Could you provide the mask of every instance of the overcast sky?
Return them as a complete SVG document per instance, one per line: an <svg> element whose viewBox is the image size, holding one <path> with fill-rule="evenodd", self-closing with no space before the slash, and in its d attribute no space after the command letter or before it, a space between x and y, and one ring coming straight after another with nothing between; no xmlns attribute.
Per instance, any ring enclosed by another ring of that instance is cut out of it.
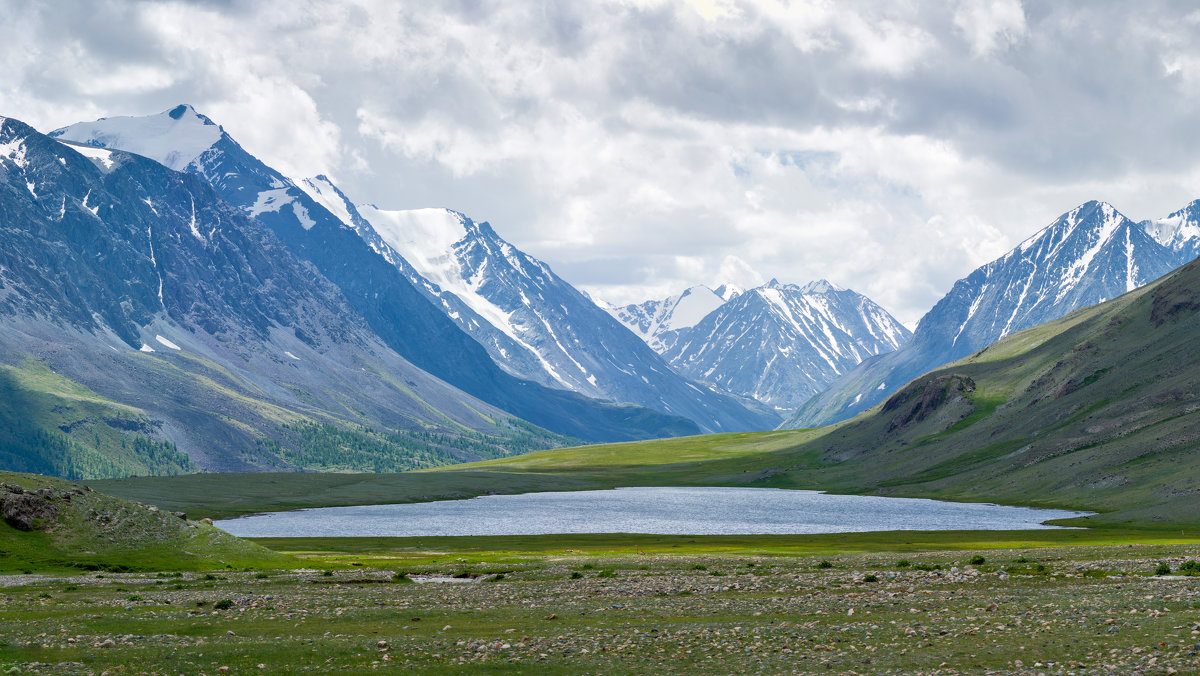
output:
<svg viewBox="0 0 1200 676"><path fill-rule="evenodd" d="M693 284L831 281L869 295L911 326L958 278L1004 252L1079 202L1104 199L1135 220L1164 216L1200 195L1200 14L1190 3L988 0L937 2L526 1L121 2L0 0L0 115L19 118L44 131L97 116L154 114L186 101L219 123L250 152L295 178L326 172L355 200L387 208L450 207L492 224L500 234L597 298L620 303L673 294Z"/></svg>

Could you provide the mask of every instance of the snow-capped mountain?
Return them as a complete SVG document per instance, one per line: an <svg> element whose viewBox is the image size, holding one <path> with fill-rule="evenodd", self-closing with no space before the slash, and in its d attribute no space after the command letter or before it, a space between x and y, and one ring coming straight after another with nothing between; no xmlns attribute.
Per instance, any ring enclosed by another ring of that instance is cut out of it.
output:
<svg viewBox="0 0 1200 676"><path fill-rule="evenodd" d="M383 210L371 205L354 205L323 176L298 184L351 224L379 255L390 262L437 306L488 350L494 360L519 377L612 401L629 402L693 420L704 431L734 431L774 426L771 414L745 406L732 398L696 385L675 373L659 355L541 262L502 239L487 222L478 223L460 213L445 209Z"/></svg>
<svg viewBox="0 0 1200 676"><path fill-rule="evenodd" d="M20 370L33 360L52 369L55 377L90 388L84 399L133 418L86 412L58 427L64 434L77 427L129 431L171 441L201 469L225 471L304 466L305 460L286 424L313 420L451 436L470 431L496 433L507 425L507 414L423 372L388 348L346 301L339 289L288 250L271 231L222 199L202 177L173 171L158 163L127 152L56 141L15 120L0 118L0 363ZM103 456L89 446L95 464L103 465Z"/></svg>
<svg viewBox="0 0 1200 676"><path fill-rule="evenodd" d="M1200 200L1196 200L1179 210L1163 218L1141 223L1149 235L1161 244L1179 255L1179 264L1182 265L1200 256Z"/></svg>
<svg viewBox="0 0 1200 676"><path fill-rule="evenodd" d="M618 307L605 305L606 310L656 351L663 353L673 344L680 331L694 326L729 299L734 297L740 292L730 285L723 285L714 290L702 285L687 288L683 293L663 300L648 300L642 303Z"/></svg>
<svg viewBox="0 0 1200 676"><path fill-rule="evenodd" d="M825 424L845 419L876 404L920 374L938 366L962 358L1016 331L1058 318L1074 310L1119 296L1164 275L1182 263L1180 255L1157 242L1142 226L1125 217L1107 203L1091 201L1069 211L1005 255L981 267L957 283L920 321L911 341L897 351L863 363L804 404L786 426L798 427Z"/></svg>
<svg viewBox="0 0 1200 676"><path fill-rule="evenodd" d="M693 326L677 332L676 341L663 353L672 365L686 375L733 393L755 399L780 410L793 410L839 376L869 357L894 350L910 338L910 332L878 305L862 295L821 280L801 286L772 281L766 285L743 292L710 313Z"/></svg>
<svg viewBox="0 0 1200 676"><path fill-rule="evenodd" d="M222 198L269 227L292 254L310 263L339 289L349 305L384 343L419 368L499 408L553 431L591 441L616 440L695 433L700 427L687 419L625 404L616 405L519 379L498 367L486 350L416 288L394 263L384 258L349 224L286 177L248 153L218 125L185 104L160 114L137 118L110 118L70 126L51 133L58 138L105 148L136 147L152 159L204 177Z"/></svg>

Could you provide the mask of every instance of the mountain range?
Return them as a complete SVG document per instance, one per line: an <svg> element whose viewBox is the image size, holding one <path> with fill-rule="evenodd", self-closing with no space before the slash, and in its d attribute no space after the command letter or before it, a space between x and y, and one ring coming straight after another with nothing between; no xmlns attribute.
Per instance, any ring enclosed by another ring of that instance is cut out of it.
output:
<svg viewBox="0 0 1200 676"><path fill-rule="evenodd" d="M363 207L379 224L371 224L326 177L295 182L246 152L223 129L187 105L157 115L140 118L109 118L56 130L50 135L99 147L133 147L152 154L152 159L181 166L184 171L203 176L224 199L271 228L296 256L311 263L333 283L386 344L421 369L493 405L550 430L591 441L666 436L716 430L745 430L778 423L773 414L749 409L733 399L685 382L662 364L661 374L639 363L645 372L633 374L634 355L618 355L619 364L636 380L659 374L664 395L644 397L656 410L629 405L630 398L611 396L602 401L519 377L521 362L538 356L512 349L516 365L503 370L481 342L460 327L455 316L484 333L501 321L502 310L483 317L474 308L489 302L478 293L462 295L467 301L451 305L439 285L427 279L392 244L403 246L405 238L380 235L395 232L378 209ZM464 266L441 259L444 268L434 270L429 259L413 256L441 284L451 285L447 265L461 272ZM487 225L473 229L474 243L491 234L487 244L512 253L512 246L498 239ZM472 233L444 220L439 224L454 227L433 240L448 245ZM536 281L516 270L520 284L530 284L527 296L537 296ZM630 337L625 348L650 352ZM540 271L546 266L526 257L525 264ZM463 247L478 254L483 248ZM455 290L470 282L460 279ZM673 393L678 400L663 401ZM500 274L503 264L491 268Z"/></svg>
<svg viewBox="0 0 1200 676"><path fill-rule="evenodd" d="M273 232L222 199L201 176L177 172L133 153L56 141L11 118L0 120L0 276L0 385L4 389L3 464L12 469L68 475L312 467L400 469L564 443L565 439L535 428L427 374L389 348L349 304L342 292L305 261L295 257Z"/></svg>
<svg viewBox="0 0 1200 676"><path fill-rule="evenodd" d="M915 377L1021 330L1131 291L1174 269L1200 252L1200 201L1157 221L1133 222L1106 203L1090 202L1071 210L1006 254L958 282L910 333L871 299L823 280L801 285L772 282L754 289L692 287L676 297L617 308L597 303L499 235L492 225L448 209L391 210L354 202L326 176L292 180L250 154L212 120L183 104L157 115L100 119L41 134L15 120L3 120L0 161L4 174L4 255L0 259L0 376L8 394L40 401L41 421L17 435L58 473L144 471L363 466L421 466L583 441L608 441L773 428L790 411L789 427L837 422L881 403Z"/></svg>
<svg viewBox="0 0 1200 676"><path fill-rule="evenodd" d="M950 291L920 320L911 340L898 350L869 359L833 382L827 389L808 401L785 424L786 428L816 426L844 420L878 404L918 375L981 349L1013 332L1064 316L1070 312L1120 296L1158 278L1193 258L1200 235L1192 219L1195 203L1162 221L1135 223L1107 203L1090 201L1064 214L1006 254L956 282Z"/></svg>
<svg viewBox="0 0 1200 676"><path fill-rule="evenodd" d="M694 287L678 297L614 310L615 314L649 335L650 344L656 345L674 368L693 379L764 404L787 414L865 358L897 349L912 334L881 307L860 294L821 280L802 285L771 283L724 298L704 287Z"/></svg>

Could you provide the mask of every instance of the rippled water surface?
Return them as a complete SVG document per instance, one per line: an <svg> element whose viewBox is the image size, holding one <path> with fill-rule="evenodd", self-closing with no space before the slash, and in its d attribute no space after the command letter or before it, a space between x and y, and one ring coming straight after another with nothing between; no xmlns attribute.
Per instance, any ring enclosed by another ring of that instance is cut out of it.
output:
<svg viewBox="0 0 1200 676"><path fill-rule="evenodd" d="M420 503L321 508L265 514L220 521L215 524L234 535L246 537L428 536L549 534L556 533L746 534L806 534L895 530L1005 530L1049 528L1043 521L1078 516L1086 513L918 499L839 495L780 489L697 487L639 487L608 490L484 496L471 499Z"/></svg>

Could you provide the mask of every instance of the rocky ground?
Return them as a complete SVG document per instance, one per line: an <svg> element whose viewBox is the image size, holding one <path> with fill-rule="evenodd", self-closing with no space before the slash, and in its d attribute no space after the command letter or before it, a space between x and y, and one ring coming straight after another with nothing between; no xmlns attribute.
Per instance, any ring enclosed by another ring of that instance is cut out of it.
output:
<svg viewBox="0 0 1200 676"><path fill-rule="evenodd" d="M1163 562L1174 574L1190 560L1200 559L1197 546L1136 546L988 551L982 562L970 552L840 557L648 556L633 554L612 559L581 555L488 563L466 560L401 572L366 567L329 571L121 574L103 573L65 578L15 574L0 580L0 673L269 673L311 671L359 672L398 667L423 672L487 670L516 673L843 673L1200 674L1200 577L1155 574Z"/></svg>

